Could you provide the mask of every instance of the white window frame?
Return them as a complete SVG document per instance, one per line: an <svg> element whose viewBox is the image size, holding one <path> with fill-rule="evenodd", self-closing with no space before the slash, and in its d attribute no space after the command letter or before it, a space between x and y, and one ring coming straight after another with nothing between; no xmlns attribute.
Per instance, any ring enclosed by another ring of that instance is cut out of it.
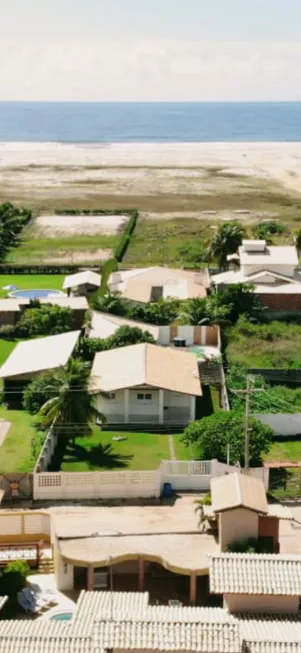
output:
<svg viewBox="0 0 301 653"><path fill-rule="evenodd" d="M141 393L137 393L136 397L136 401L140 403L141 402L148 404L152 402L153 398L153 397L152 393L146 392L148 393L142 392Z"/></svg>

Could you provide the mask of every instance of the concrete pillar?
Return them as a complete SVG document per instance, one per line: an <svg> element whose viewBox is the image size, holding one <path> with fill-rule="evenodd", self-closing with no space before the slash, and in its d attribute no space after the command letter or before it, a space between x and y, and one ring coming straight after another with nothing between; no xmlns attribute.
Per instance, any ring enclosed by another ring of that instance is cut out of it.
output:
<svg viewBox="0 0 301 653"><path fill-rule="evenodd" d="M159 424L164 424L164 391L165 390L161 389L159 391Z"/></svg>
<svg viewBox="0 0 301 653"><path fill-rule="evenodd" d="M191 572L190 579L190 603L191 605L195 605L196 604L197 592L197 576L195 571L193 572Z"/></svg>
<svg viewBox="0 0 301 653"><path fill-rule="evenodd" d="M88 588L87 586L88 591L93 591L94 587L94 568L93 566L89 566L88 569L88 577L87 582Z"/></svg>
<svg viewBox="0 0 301 653"><path fill-rule="evenodd" d="M145 571L144 564L144 560L143 556L139 556L138 559L138 590L139 592L143 592L144 590L144 581Z"/></svg>
<svg viewBox="0 0 301 653"><path fill-rule="evenodd" d="M125 389L124 392L124 423L129 423L129 412L130 394L129 389Z"/></svg>
<svg viewBox="0 0 301 653"><path fill-rule="evenodd" d="M191 395L190 400L190 421L194 421L195 420L196 404L196 397Z"/></svg>

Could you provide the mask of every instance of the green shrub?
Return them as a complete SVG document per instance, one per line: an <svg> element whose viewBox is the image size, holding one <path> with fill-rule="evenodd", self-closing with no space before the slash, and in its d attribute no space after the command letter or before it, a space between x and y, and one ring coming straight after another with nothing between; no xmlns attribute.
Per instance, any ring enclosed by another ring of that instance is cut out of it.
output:
<svg viewBox="0 0 301 653"><path fill-rule="evenodd" d="M209 492L203 497L202 502L202 504L205 505L212 505L212 501L211 492Z"/></svg>
<svg viewBox="0 0 301 653"><path fill-rule="evenodd" d="M5 339L11 340L14 338L15 334L15 326L7 324L8 325L2 325L0 328L0 338Z"/></svg>
<svg viewBox="0 0 301 653"><path fill-rule="evenodd" d="M270 538L260 538L258 539L254 538L250 538L242 541L236 541L228 545L227 550L229 552L235 553L262 554L274 553L273 542Z"/></svg>
<svg viewBox="0 0 301 653"><path fill-rule="evenodd" d="M23 208L17 208L8 202L0 205L0 232L1 236L0 241L0 259L4 259L9 249L17 245L19 241L19 236L23 228L29 221L32 215L30 210Z"/></svg>
<svg viewBox="0 0 301 653"><path fill-rule="evenodd" d="M42 335L53 335L63 333L72 330L73 320L73 313L71 308L58 306L49 304L44 304L34 308L29 307L24 312L15 328L15 336L21 338L27 338Z"/></svg>
<svg viewBox="0 0 301 653"><path fill-rule="evenodd" d="M4 569L0 581L0 590L2 595L6 595L13 599L24 587L26 583L26 579L30 572L30 568L27 562L23 560L17 560L8 563Z"/></svg>
<svg viewBox="0 0 301 653"><path fill-rule="evenodd" d="M120 240L115 250L115 257L118 262L122 261L127 249L130 242L131 236L135 229L138 217L138 211L133 211L130 219L127 224L125 231Z"/></svg>
<svg viewBox="0 0 301 653"><path fill-rule="evenodd" d="M286 225L282 223L275 220L267 220L269 221L262 222L256 225L253 229L253 233L254 237L259 239L268 240L270 236L275 235L283 234L288 232L288 229Z"/></svg>

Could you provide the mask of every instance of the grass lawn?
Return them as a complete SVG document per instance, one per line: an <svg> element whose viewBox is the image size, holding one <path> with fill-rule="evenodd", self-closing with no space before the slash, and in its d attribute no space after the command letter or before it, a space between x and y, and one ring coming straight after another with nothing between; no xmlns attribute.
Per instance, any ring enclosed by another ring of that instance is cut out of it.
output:
<svg viewBox="0 0 301 653"><path fill-rule="evenodd" d="M16 340L5 340L0 338L0 367L2 366L8 357L15 347L18 341Z"/></svg>
<svg viewBox="0 0 301 653"><path fill-rule="evenodd" d="M155 469L159 467L161 460L170 458L168 435L163 435L144 433L112 432L102 431L96 426L91 436L76 438L74 445L70 442L66 449L54 462L55 468L64 471L85 471L119 469L144 470ZM113 437L125 437L122 441L114 441Z"/></svg>
<svg viewBox="0 0 301 653"><path fill-rule="evenodd" d="M29 275L16 275L0 275L0 298L7 297L8 291L2 289L8 285L14 285L21 289L45 289L62 290L62 286L65 275L41 275L37 274Z"/></svg>
<svg viewBox="0 0 301 653"><path fill-rule="evenodd" d="M100 256L96 253L99 249L108 250L114 249L120 240L120 235L99 235L62 237L54 238L32 237L28 231L19 246L10 250L6 258L6 262L11 263L27 264L68 263L76 262L80 259L80 263L91 263L91 257L94 253L93 261L97 260Z"/></svg>
<svg viewBox="0 0 301 653"><path fill-rule="evenodd" d="M279 500L292 499L296 499L301 497L301 468L287 468L283 469L270 469L270 481L269 485L271 494ZM290 440L286 439L281 441L275 440L269 453L266 455L265 460L270 461L283 461L297 462L301 461L301 440Z"/></svg>
<svg viewBox="0 0 301 653"><path fill-rule="evenodd" d="M187 447L182 441L182 434L174 434L173 437L176 459L180 461L191 460L197 460L198 458L197 452L193 448L192 446Z"/></svg>
<svg viewBox="0 0 301 653"><path fill-rule="evenodd" d="M8 410L4 407L0 407L0 419L9 420L12 424L8 433L0 449L0 473L27 472L32 472L34 465L34 461L32 460L31 441L37 438L37 433L33 425L33 417L24 411Z"/></svg>

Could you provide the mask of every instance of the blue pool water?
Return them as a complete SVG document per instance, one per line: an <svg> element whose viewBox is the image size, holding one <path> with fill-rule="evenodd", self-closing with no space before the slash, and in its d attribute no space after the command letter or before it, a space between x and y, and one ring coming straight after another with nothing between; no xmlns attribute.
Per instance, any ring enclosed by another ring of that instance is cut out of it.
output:
<svg viewBox="0 0 301 653"><path fill-rule="evenodd" d="M32 289L28 290L20 290L14 291L10 293L10 297L19 298L24 298L35 299L46 298L54 295L58 295L62 296L65 294L61 292L62 291L47 289Z"/></svg>
<svg viewBox="0 0 301 653"><path fill-rule="evenodd" d="M59 621L69 621L72 619L73 615L73 613L71 612L66 612L64 613L60 613L53 615L50 619L50 620Z"/></svg>

